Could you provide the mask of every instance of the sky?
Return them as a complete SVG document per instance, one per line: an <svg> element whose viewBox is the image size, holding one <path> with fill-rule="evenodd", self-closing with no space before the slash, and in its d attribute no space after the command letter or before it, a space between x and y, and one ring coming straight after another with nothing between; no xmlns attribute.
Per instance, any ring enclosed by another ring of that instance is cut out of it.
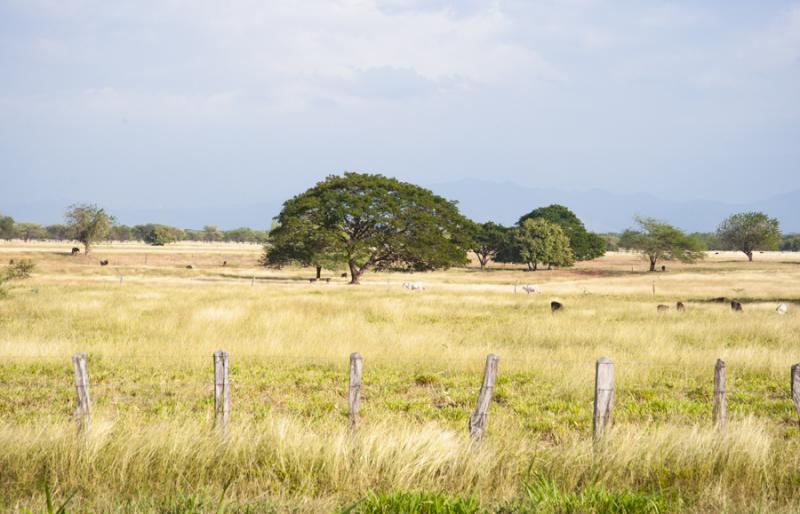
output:
<svg viewBox="0 0 800 514"><path fill-rule="evenodd" d="M600 189L617 194L646 193L674 201L749 202L800 189L800 1L517 0L394 0L214 1L0 0L0 211L38 222L58 222L66 204L95 201L111 210L194 209L279 203L326 177L347 170L380 173L428 186L468 179L574 191ZM131 219L129 223L161 220Z"/></svg>

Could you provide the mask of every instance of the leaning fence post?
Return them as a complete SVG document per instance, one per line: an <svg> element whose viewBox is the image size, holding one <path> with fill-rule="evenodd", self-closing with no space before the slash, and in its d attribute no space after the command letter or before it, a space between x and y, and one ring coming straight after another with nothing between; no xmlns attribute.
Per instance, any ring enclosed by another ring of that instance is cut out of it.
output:
<svg viewBox="0 0 800 514"><path fill-rule="evenodd" d="M726 412L726 400L725 396L726 390L726 365L721 359L717 359L714 371L714 380L713 409L712 414L713 424L721 430L725 429L727 417Z"/></svg>
<svg viewBox="0 0 800 514"><path fill-rule="evenodd" d="M355 430L358 422L359 409L360 405L360 394L362 382L362 358L359 352L350 353L350 370L348 394L348 409L349 425L351 430Z"/></svg>
<svg viewBox="0 0 800 514"><path fill-rule="evenodd" d="M76 403L75 417L79 434L88 432L90 423L90 413L91 409L90 404L88 371L86 357L86 353L75 353L72 358L75 377L76 394L77 404Z"/></svg>
<svg viewBox="0 0 800 514"><path fill-rule="evenodd" d="M800 363L791 366L791 391L792 399L796 409L799 421L800 421Z"/></svg>
<svg viewBox="0 0 800 514"><path fill-rule="evenodd" d="M213 354L214 368L214 398L215 428L224 432L227 432L229 416L229 391L230 387L229 376L229 353L223 350L219 350Z"/></svg>
<svg viewBox="0 0 800 514"><path fill-rule="evenodd" d="M614 376L613 361L607 357L602 357L596 361L595 387L593 409L593 439L597 442L605 432L606 426L610 424L613 400L614 382Z"/></svg>
<svg viewBox="0 0 800 514"><path fill-rule="evenodd" d="M499 358L496 354L489 354L486 359L483 381L477 401L475 409L469 419L469 429L470 435L473 439L478 440L482 438L485 433L488 419L488 412L497 375Z"/></svg>

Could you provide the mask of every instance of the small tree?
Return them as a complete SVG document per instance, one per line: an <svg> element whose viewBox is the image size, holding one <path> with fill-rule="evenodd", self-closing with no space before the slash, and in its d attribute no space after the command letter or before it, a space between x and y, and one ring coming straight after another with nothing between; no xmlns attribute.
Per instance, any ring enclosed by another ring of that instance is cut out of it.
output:
<svg viewBox="0 0 800 514"><path fill-rule="evenodd" d="M481 224L474 224L472 238L474 242L470 250L475 254L479 261L481 270L483 270L489 261L495 258L498 252L502 247L508 229L500 225L493 222L489 222Z"/></svg>
<svg viewBox="0 0 800 514"><path fill-rule="evenodd" d="M521 217L517 225L521 225L526 219L543 219L560 227L569 240L569 244L575 259L581 261L594 259L605 254L605 242L600 235L587 231L583 223L572 210L559 204L553 204L546 207L538 208Z"/></svg>
<svg viewBox="0 0 800 514"><path fill-rule="evenodd" d="M514 235L520 259L527 264L529 270L537 271L539 263L548 264L548 269L553 266L571 266L574 262L574 256L570 247L569 240L561 228L557 225L540 218L525 219L516 230Z"/></svg>
<svg viewBox="0 0 800 514"><path fill-rule="evenodd" d="M270 261L270 253L302 261L310 255L325 255L346 262L350 272L352 284L357 284L361 275L368 269L397 269L421 271L447 267L467 263L466 252L471 245L468 229L469 223L458 211L454 203L444 199L423 188L379 175L346 173L342 176L331 176L305 192L287 201L277 219L280 225L271 234L271 251L267 250L266 261Z"/></svg>
<svg viewBox="0 0 800 514"><path fill-rule="evenodd" d="M655 271L657 260L669 260L676 259L682 262L692 263L705 257L703 242L695 237L689 236L679 229L666 223L650 218L637 217L635 219L641 230L627 230L621 235L619 243L620 247L639 251L649 259L650 266L649 271Z"/></svg>
<svg viewBox="0 0 800 514"><path fill-rule="evenodd" d="M73 238L84 245L86 255L90 254L90 248L94 243L104 240L114 222L114 218L103 209L94 204L75 204L69 207L65 215L65 219L67 224L70 228Z"/></svg>
<svg viewBox="0 0 800 514"><path fill-rule="evenodd" d="M749 261L753 261L753 252L757 250L777 250L780 240L779 221L774 218L769 218L766 214L759 212L745 212L731 215L721 223L717 230L717 236L731 247L741 251L747 255Z"/></svg>
<svg viewBox="0 0 800 514"><path fill-rule="evenodd" d="M218 241L222 238L222 234L216 225L205 225L203 229L203 237L206 242L213 242Z"/></svg>
<svg viewBox="0 0 800 514"><path fill-rule="evenodd" d="M41 240L46 239L47 235L46 229L41 225L34 223L16 223L14 226L14 238L21 239L25 242L32 240Z"/></svg>
<svg viewBox="0 0 800 514"><path fill-rule="evenodd" d="M182 238L183 231L180 229L160 224L146 224L133 227L132 232L142 241L153 246L163 246L175 242Z"/></svg>

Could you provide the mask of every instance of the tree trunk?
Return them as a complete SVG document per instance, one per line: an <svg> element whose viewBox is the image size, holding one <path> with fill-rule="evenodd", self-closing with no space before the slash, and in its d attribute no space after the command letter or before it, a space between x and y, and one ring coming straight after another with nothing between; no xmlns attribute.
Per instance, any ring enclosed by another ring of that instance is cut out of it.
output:
<svg viewBox="0 0 800 514"><path fill-rule="evenodd" d="M84 243L85 249L84 255L85 254L87 257L90 253L90 244L87 242Z"/></svg>
<svg viewBox="0 0 800 514"><path fill-rule="evenodd" d="M650 257L650 266L649 271L654 273L657 260L656 258Z"/></svg>
<svg viewBox="0 0 800 514"><path fill-rule="evenodd" d="M350 270L351 278L350 285L359 285L359 279L361 272L355 262L351 260L347 263Z"/></svg>
<svg viewBox="0 0 800 514"><path fill-rule="evenodd" d="M753 252L749 250L744 252L747 256L749 261L752 262L753 258Z"/></svg>
<svg viewBox="0 0 800 514"><path fill-rule="evenodd" d="M483 271L485 267L486 263L488 259L485 258L479 255L478 256L478 257L480 265L480 269Z"/></svg>
<svg viewBox="0 0 800 514"><path fill-rule="evenodd" d="M322 267L318 265L316 267L316 278L319 279L321 278L321 273Z"/></svg>

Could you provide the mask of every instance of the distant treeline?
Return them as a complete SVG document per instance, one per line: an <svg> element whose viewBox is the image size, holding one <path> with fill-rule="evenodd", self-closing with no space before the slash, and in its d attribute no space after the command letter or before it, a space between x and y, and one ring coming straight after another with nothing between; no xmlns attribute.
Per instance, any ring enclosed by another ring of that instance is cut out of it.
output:
<svg viewBox="0 0 800 514"><path fill-rule="evenodd" d="M263 244L267 240L268 231L243 227L227 230L221 230L212 225L207 225L200 229L184 229L167 225L150 223L132 226L121 224L113 224L104 237L104 241L139 241L158 246L180 241L255 243ZM71 241L78 240L74 227L64 224L42 225L34 223L16 222L11 217L0 215L0 239L17 239L25 241L41 241L45 240L60 241Z"/></svg>
<svg viewBox="0 0 800 514"><path fill-rule="evenodd" d="M716 233L710 232L698 232L690 234L701 241L707 251L737 251L740 250L733 245L722 240ZM778 247L779 251L800 251L800 234L795 233L793 234L782 234ZM599 235L605 242L605 247L607 251L618 251L622 249L619 244L622 233L603 233Z"/></svg>

